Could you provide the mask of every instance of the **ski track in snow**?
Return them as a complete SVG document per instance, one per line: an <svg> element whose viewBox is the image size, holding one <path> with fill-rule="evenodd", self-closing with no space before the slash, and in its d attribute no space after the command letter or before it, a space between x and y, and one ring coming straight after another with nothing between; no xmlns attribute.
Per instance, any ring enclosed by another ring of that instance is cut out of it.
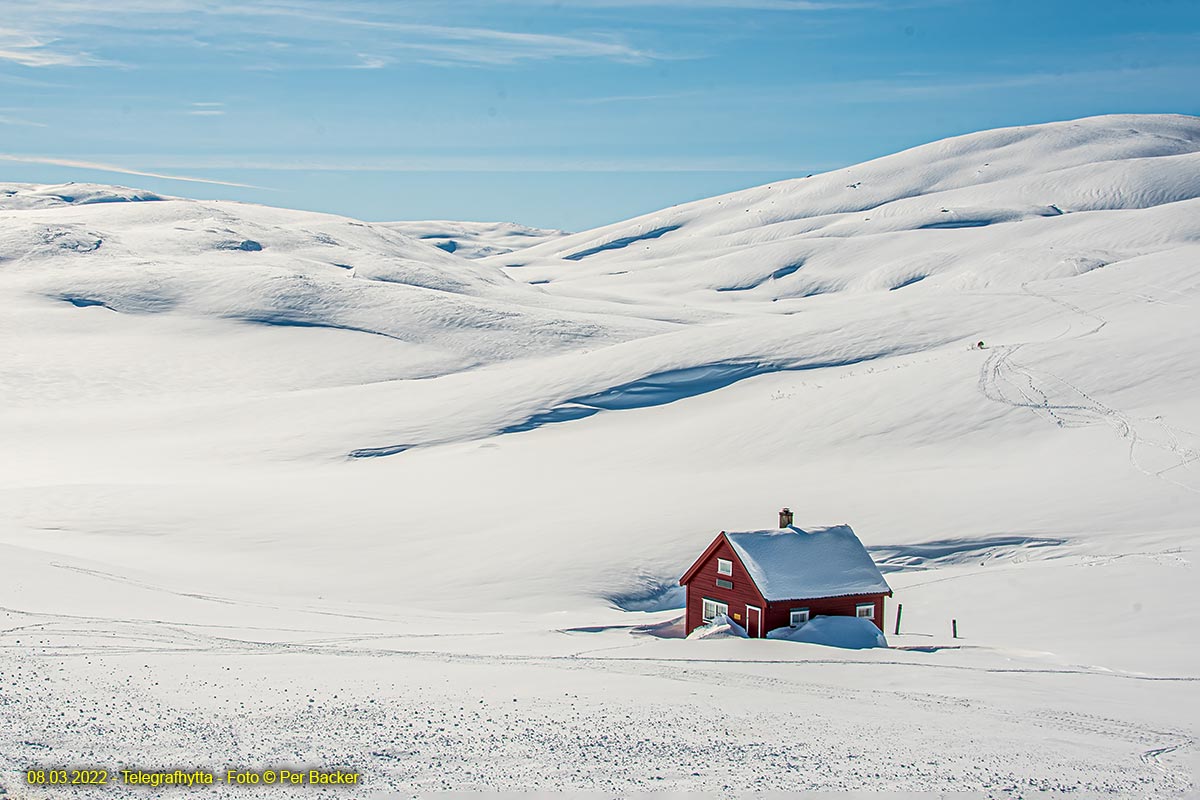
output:
<svg viewBox="0 0 1200 800"><path fill-rule="evenodd" d="M1121 438L1129 442L1129 460L1134 469L1149 477L1165 481L1192 493L1200 494L1200 485L1192 486L1165 474L1181 468L1189 468L1200 459L1200 434L1164 422L1160 417L1149 418L1130 415L1098 400L1060 375L1023 365L1012 358L1014 354L1035 342L993 346L979 371L979 390L990 400L1016 408L1026 408L1045 416L1061 428L1082 427L1098 423L1108 424ZM1070 338L1078 340L1098 333L1108 325L1107 320L1059 297L1032 291L1026 284L1021 287L1025 293L1056 304L1097 324L1093 328ZM1173 464L1158 470L1147 469L1140 463L1137 455L1139 446L1164 452L1177 459ZM1154 438L1144 431L1149 428L1157 429L1158 437Z"/></svg>

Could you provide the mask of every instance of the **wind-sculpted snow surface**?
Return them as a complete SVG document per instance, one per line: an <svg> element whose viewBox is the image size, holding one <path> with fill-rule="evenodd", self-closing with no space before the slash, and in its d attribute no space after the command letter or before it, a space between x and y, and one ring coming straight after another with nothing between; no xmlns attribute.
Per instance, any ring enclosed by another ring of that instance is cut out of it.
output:
<svg viewBox="0 0 1200 800"><path fill-rule="evenodd" d="M58 797L24 784L31 765L266 768L299 764L361 771L363 797L448 791L541 789L623 796L651 790L736 796L774 790L976 792L985 796L1175 798L1194 792L1200 760L1200 677L1194 640L1200 508L1200 119L1175 116L1117 116L971 134L822 175L763 186L572 235L481 223L367 223L321 214L165 197L114 186L0 184L0 732L0 796ZM887 646L851 649L791 641L683 638L679 577L721 530L762 529L787 504L801 527L851 523L896 592L884 605ZM134 787L111 786L75 797L133 797ZM285 796L277 788L237 790L236 797Z"/></svg>
<svg viewBox="0 0 1200 800"><path fill-rule="evenodd" d="M568 400L547 411L540 412L521 422L501 429L501 434L532 430L543 425L585 418L601 411L626 410L656 406L719 390L744 379L776 372L826 369L846 366L880 357L881 353L852 356L843 360L790 363L719 363L680 368L653 374L600 391Z"/></svg>
<svg viewBox="0 0 1200 800"><path fill-rule="evenodd" d="M578 261L601 252L622 249L639 242L656 239L668 233L678 230L679 226L675 225L668 225L648 231L610 240L598 245L574 252L563 256L564 260Z"/></svg>
<svg viewBox="0 0 1200 800"><path fill-rule="evenodd" d="M225 203L170 200L78 206L78 202L33 203L30 199L64 194L17 185L0 194L0 264L4 264L7 285L17 288L26 306L40 298L65 301L79 308L98 307L123 314L172 314L168 326L226 322L373 334L419 349L396 353L390 377L421 377L588 344L618 341L666 329L662 324L605 318L585 311L557 311L537 291L511 281L499 270L461 259L389 229L329 216ZM104 198L149 199L134 190L87 191L89 205ZM427 356L434 356L444 366L431 369Z"/></svg>
<svg viewBox="0 0 1200 800"><path fill-rule="evenodd" d="M616 410L641 408L665 404L719 389L746 378L778 370L780 368L762 364L725 363L683 368L655 374L608 389L570 400L548 411L538 413L522 423L506 427L501 431L508 433L531 430L544 424L581 419L603 410Z"/></svg>

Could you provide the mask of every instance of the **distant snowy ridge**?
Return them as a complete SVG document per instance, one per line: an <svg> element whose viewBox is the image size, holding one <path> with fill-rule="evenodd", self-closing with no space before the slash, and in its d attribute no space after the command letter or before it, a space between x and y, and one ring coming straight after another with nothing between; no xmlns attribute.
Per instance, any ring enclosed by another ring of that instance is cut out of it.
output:
<svg viewBox="0 0 1200 800"><path fill-rule="evenodd" d="M467 258L480 258L488 256L506 254L569 235L561 230L534 228L513 223L498 222L427 221L382 222L376 224L405 234L429 243L445 251Z"/></svg>
<svg viewBox="0 0 1200 800"><path fill-rule="evenodd" d="M83 205L101 203L155 201L169 199L147 191L107 185L74 182L57 185L25 184L0 184L0 209L24 209L47 208L64 205Z"/></svg>

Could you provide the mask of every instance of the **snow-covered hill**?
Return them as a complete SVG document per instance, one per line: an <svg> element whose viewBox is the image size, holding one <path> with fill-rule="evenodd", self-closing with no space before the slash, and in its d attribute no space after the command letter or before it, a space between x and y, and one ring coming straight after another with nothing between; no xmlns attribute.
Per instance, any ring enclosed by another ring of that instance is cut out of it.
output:
<svg viewBox="0 0 1200 800"><path fill-rule="evenodd" d="M1127 258L1195 241L1199 224L1195 204L1175 206L1200 197L1200 135L1194 118L1178 116L1114 116L978 133L938 142L848 168L699 201L538 245L510 258L505 254L489 261L499 266L521 266L517 278L559 285L570 282L573 291L688 293L689 301L704 302L712 291L759 299L797 298L838 291L901 289L923 280L958 289L1073 275Z"/></svg>
<svg viewBox="0 0 1200 800"><path fill-rule="evenodd" d="M363 770L373 791L454 788L749 791L776 788L978 790L1000 795L1175 796L1193 786L1200 701L1193 592L1200 508L1200 118L1121 115L971 134L823 175L772 184L517 249L508 233L463 224L367 223L331 216L85 185L0 187L0 571L0 678L16 701L0 704L0 728L25 731L0 743L1 788L30 763L345 763ZM685 641L661 637L679 599L672 585L718 530L761 529L784 504L805 524L851 523L886 571L905 624L889 650L844 652L791 641ZM69 687L81 717L44 717ZM467 231L471 248L437 248Z"/></svg>

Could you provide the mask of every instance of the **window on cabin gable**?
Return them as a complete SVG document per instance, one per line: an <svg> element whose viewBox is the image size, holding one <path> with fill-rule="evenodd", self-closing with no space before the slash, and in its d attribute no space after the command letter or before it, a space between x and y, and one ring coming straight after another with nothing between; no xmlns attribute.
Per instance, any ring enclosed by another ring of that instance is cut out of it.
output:
<svg viewBox="0 0 1200 800"><path fill-rule="evenodd" d="M789 620L790 627L798 627L810 620L810 609L808 608L790 609Z"/></svg>
<svg viewBox="0 0 1200 800"><path fill-rule="evenodd" d="M873 620L875 615L875 603L856 604L856 616L859 618L869 619Z"/></svg>
<svg viewBox="0 0 1200 800"><path fill-rule="evenodd" d="M721 575L732 576L732 560L718 558L717 563L717 573Z"/></svg>
<svg viewBox="0 0 1200 800"><path fill-rule="evenodd" d="M729 589L733 589L733 582L725 579L718 578L716 581L716 586L719 588Z"/></svg>
<svg viewBox="0 0 1200 800"><path fill-rule="evenodd" d="M727 604L705 598L703 602L703 607L702 614L704 622L710 622L719 615L728 615L728 606Z"/></svg>

